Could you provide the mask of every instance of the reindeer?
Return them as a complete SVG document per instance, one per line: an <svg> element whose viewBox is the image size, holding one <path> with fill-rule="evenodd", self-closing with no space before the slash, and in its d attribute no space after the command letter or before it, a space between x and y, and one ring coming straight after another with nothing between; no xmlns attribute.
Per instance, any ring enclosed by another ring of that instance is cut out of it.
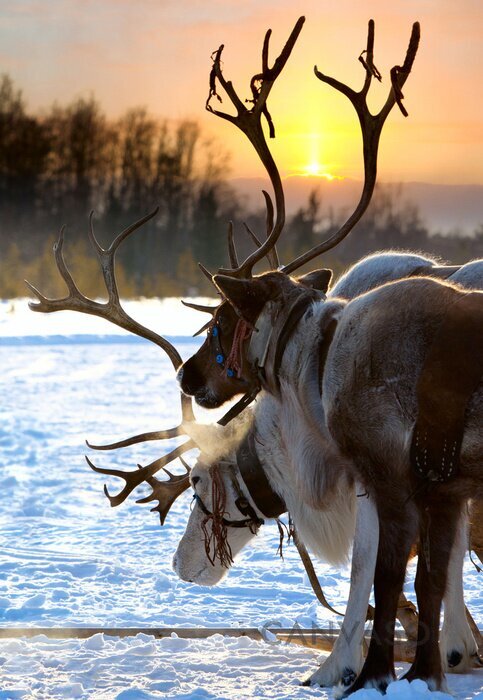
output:
<svg viewBox="0 0 483 700"><path fill-rule="evenodd" d="M391 444L392 426L388 425L384 411L372 407L365 394L371 387L365 366L372 370L373 360L369 346L361 362L350 336L351 331L362 343L362 334L352 325L358 301L322 303L298 281L293 280L287 275L342 239L364 212L374 188L378 142L382 125L393 104L400 104L401 88L411 68L420 34L415 24L404 66L392 70L392 90L384 107L374 118L367 109L366 96L373 74L373 27L370 23L366 61L366 80L360 93L316 71L318 77L347 95L356 109L363 130L365 177L363 195L354 213L335 236L277 271L251 278L253 267L275 244L283 226L283 202L279 182L268 167L277 200L282 205L266 242L234 270L222 270L211 278L226 301L216 312L207 341L195 357L183 365L178 375L182 389L206 407L217 407L238 393L252 394L263 388L279 401L280 428L293 462L300 466L300 482L305 502L324 506L340 470L362 481L368 493L374 519L379 520L380 536L375 576L376 618L369 654L361 674L349 693L368 684L383 689L394 675L393 658L394 601L401 588L404 572L401 563L418 533L428 548L419 557L417 587L424 613L420 625L417 655L407 678L424 677L433 689L443 687L443 676L437 647L439 612L447 576L449 553L460 536L463 502L480 489L480 474L475 456L461 451L461 470L466 477L458 480L458 487L447 487L453 501L447 509L451 530L444 546L440 546L442 514L434 494L446 491L435 476L436 485L414 495L414 475L409 469L408 424L413 428L417 414L417 401L402 414L398 394L382 403L397 424L396 436ZM429 329L443 322L445 308L470 303L470 317L478 324L482 294L474 293L468 302L457 287L417 279L387 285L362 297L366 337L383 330L366 306L374 301L379 314L388 320L388 308L402 309L406 293L412 301L411 342L424 358L431 346L431 333L421 340L414 329L420 329L416 313L427 292L433 303L424 318ZM219 49L213 71L239 112L237 117L211 110L236 124L255 142L247 123L258 124L261 113L266 109L262 75L252 111L243 110L231 84L222 77ZM414 398L421 362L411 362L405 345L398 356L408 363L406 394ZM392 454L395 443L400 453L394 455L400 469L384 466L383 485L378 484L376 467L384 464L384 450ZM214 346L225 351L216 353L220 365L227 358L228 373L221 373L210 363ZM342 353L350 383L343 380L334 346ZM366 413L359 417L350 407L351 392L360 396L359 408ZM352 419L365 425L366 433L355 431L358 441L350 433ZM437 563L435 575L427 575L430 565L429 552ZM384 353L379 349L377 368L384 367ZM481 352L471 365L478 376ZM333 336L345 331L344 342L336 344ZM410 450L424 462L418 445ZM428 528L425 513L437 521ZM478 441L477 424L472 423L473 437ZM387 473L393 477L399 491L387 480ZM403 329L392 319L394 333ZM391 533L400 546L390 545ZM371 424L371 415L377 416L377 427ZM386 427L388 437L377 428ZM473 375L470 388L477 388ZM444 311L436 313L439 303ZM460 445L457 437L452 448Z"/></svg>

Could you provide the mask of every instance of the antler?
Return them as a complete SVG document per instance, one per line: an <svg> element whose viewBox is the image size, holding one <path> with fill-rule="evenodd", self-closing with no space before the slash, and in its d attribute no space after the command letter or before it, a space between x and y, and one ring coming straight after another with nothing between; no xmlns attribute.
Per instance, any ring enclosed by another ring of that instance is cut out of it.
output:
<svg viewBox="0 0 483 700"><path fill-rule="evenodd" d="M47 313L62 310L72 310L101 317L139 336L146 338L160 347L166 352L176 370L181 363L181 358L175 347L164 338L131 318L124 310L120 301L115 272L115 256L120 245L129 235L155 216L157 209L127 228L117 236L108 249L102 249L93 232L93 211L90 215L88 232L90 241L99 260L109 299L106 303L97 302L85 296L79 291L67 266L63 255L64 235L65 228L62 227L58 240L54 245L54 255L57 267L69 290L68 296L60 299L48 299L28 281L28 286L40 302L30 302L29 307L34 311ZM104 490L113 507L122 503L133 490L144 481L152 478L153 474L163 468L182 454L196 447L191 439L149 465L132 472L97 467L86 457L88 464L94 471L123 478L127 484L117 496L111 496L104 485ZM98 450L110 450L152 440L168 439L186 434L183 429L183 423L194 420L191 399L180 392L182 416L182 422L178 426L165 430L143 433L108 445L96 445L86 442L90 448ZM165 497L160 513L163 521L174 499L190 486L187 474L178 477L171 475L167 472L171 479L160 489L174 497L168 502ZM167 484L176 483L175 493Z"/></svg>
<svg viewBox="0 0 483 700"><path fill-rule="evenodd" d="M214 114L235 124L250 140L266 169L274 190L276 209L276 220L273 224L273 205L268 194L264 192L267 208L267 228L270 227L270 232L263 244L255 251L249 255L243 263L239 266L237 258L230 253L232 269L220 269L218 273L241 277L249 277L255 264L273 249L285 224L285 203L281 178L266 141L261 123L262 113L267 120L270 138L274 138L275 131L272 119L267 107L267 99L275 81L287 62L306 18L300 17L296 23L283 49L271 68L268 64L269 43L271 35L271 29L266 32L262 52L262 72L253 76L250 82L252 107L248 109L238 96L231 82L225 79L221 67L221 58L224 47L222 44L213 55L213 65L210 77L210 89L205 108ZM214 109L210 103L213 96L222 101L216 90L216 80L218 80L238 112L236 116Z"/></svg>
<svg viewBox="0 0 483 700"><path fill-rule="evenodd" d="M364 186L360 200L355 210L338 231L328 239L300 256L282 268L283 272L289 274L314 258L336 246L351 230L367 209L374 190L377 173L377 159L380 136L384 123L396 102L405 116L408 114L402 104L402 88L409 75L418 49L420 37L420 25L416 22L413 26L404 64L393 68L390 73L391 79L391 89L384 105L378 114L372 116L367 105L367 96L373 77L381 81L381 76L373 62L374 44L374 21L370 20L368 26L367 48L358 58L367 70L363 88L357 92L343 83L318 71L316 65L314 69L317 78L330 85L348 97L356 110L361 127L363 139L364 173Z"/></svg>
<svg viewBox="0 0 483 700"><path fill-rule="evenodd" d="M158 505L152 508L150 512L158 512L160 516L160 524L163 525L166 517L172 505L179 495L180 495L189 487L189 474L191 470L185 461L180 456L180 460L185 468L186 474L176 475L163 468L163 470L170 478L166 481L161 481L154 476L144 479L152 488L152 493L147 496L136 501L138 503L146 503L154 500L158 500Z"/></svg>
<svg viewBox="0 0 483 700"><path fill-rule="evenodd" d="M126 483L123 489L115 496L110 495L106 485L104 485L104 491L112 507L118 506L125 501L132 491L144 481L148 482L152 487L155 482L156 486L151 495L136 502L143 503L158 498L159 506L155 510L159 510L161 517L161 526L171 506L178 496L188 489L190 484L189 479L190 468L180 457L183 453L196 447L194 440L190 440L176 448L166 455L143 467L138 465L138 471L126 471L114 469L96 467L86 455L86 461L95 472L103 474L122 478ZM179 457L187 473L180 475L174 475L164 467ZM170 476L168 480L162 482L154 478L154 474L161 470Z"/></svg>
<svg viewBox="0 0 483 700"><path fill-rule="evenodd" d="M42 293L26 280L26 284L39 300L38 302L29 302L29 308L34 311L48 313L63 310L71 310L100 317L134 334L147 339L163 349L171 361L176 371L182 361L177 349L165 338L134 320L123 308L120 301L115 272L115 256L122 242L131 234L155 216L158 211L158 207L128 227L118 235L107 249L102 248L95 237L93 227L93 212L90 213L88 235L101 267L109 301L105 303L95 301L82 294L77 287L64 259L63 252L65 227L62 227L58 239L53 248L56 265L69 290L68 296L60 299L47 299ZM155 433L149 433L136 436L120 443L113 443L113 449L124 444L134 444L145 439L158 439L182 434L179 426L170 430L167 436L164 431L160 431L160 438L152 437ZM183 421L194 420L191 398L181 395ZM95 449L102 449L102 446L89 445ZM103 449L110 449L109 445Z"/></svg>

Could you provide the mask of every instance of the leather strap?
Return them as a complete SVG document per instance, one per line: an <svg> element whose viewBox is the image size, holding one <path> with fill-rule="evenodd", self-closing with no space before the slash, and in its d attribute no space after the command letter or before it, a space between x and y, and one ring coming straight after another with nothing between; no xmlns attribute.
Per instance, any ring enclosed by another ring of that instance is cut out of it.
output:
<svg viewBox="0 0 483 700"><path fill-rule="evenodd" d="M263 515L268 518L277 518L287 510L286 504L274 491L269 482L258 456L255 443L256 437L254 431L249 431L237 451L236 456L238 467L242 478L256 506Z"/></svg>
<svg viewBox="0 0 483 700"><path fill-rule="evenodd" d="M267 302L255 325L256 330L252 335L248 351L248 360L258 367L260 380L263 387L272 394L278 394L280 387L279 370L287 344L298 324L306 312L311 303L322 298L320 293L315 290L297 288L287 299Z"/></svg>
<svg viewBox="0 0 483 700"><path fill-rule="evenodd" d="M309 296L302 296L298 298L291 308L289 313L281 329L276 343L274 352L269 354L267 360L268 372L273 379L273 383L278 392L280 389L280 381L279 372L284 353L288 343L299 322L315 299L314 294Z"/></svg>

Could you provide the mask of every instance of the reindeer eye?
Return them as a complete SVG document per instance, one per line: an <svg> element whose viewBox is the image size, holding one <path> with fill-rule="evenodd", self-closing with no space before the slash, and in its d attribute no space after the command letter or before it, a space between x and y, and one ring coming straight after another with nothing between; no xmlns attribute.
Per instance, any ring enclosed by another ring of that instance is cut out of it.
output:
<svg viewBox="0 0 483 700"><path fill-rule="evenodd" d="M197 483L201 480L201 477L197 476L195 476L191 478L191 482L193 487L195 487Z"/></svg>

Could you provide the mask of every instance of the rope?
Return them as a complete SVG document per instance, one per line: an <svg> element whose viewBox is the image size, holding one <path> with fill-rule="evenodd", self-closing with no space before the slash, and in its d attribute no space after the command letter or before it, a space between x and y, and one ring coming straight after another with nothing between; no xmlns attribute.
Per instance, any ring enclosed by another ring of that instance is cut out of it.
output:
<svg viewBox="0 0 483 700"><path fill-rule="evenodd" d="M224 484L217 466L216 465L211 469L212 483L212 507L211 512L206 515L201 525L204 537L205 551L210 562L214 567L217 557L223 567L229 568L233 561L232 551L228 541L227 526L224 521L226 502L226 492ZM207 526L211 521L211 529Z"/></svg>
<svg viewBox="0 0 483 700"><path fill-rule="evenodd" d="M232 343L231 349L226 361L226 366L234 372L239 379L241 375L241 363L242 345L250 336L252 332L252 326L242 319L239 319L236 326Z"/></svg>

